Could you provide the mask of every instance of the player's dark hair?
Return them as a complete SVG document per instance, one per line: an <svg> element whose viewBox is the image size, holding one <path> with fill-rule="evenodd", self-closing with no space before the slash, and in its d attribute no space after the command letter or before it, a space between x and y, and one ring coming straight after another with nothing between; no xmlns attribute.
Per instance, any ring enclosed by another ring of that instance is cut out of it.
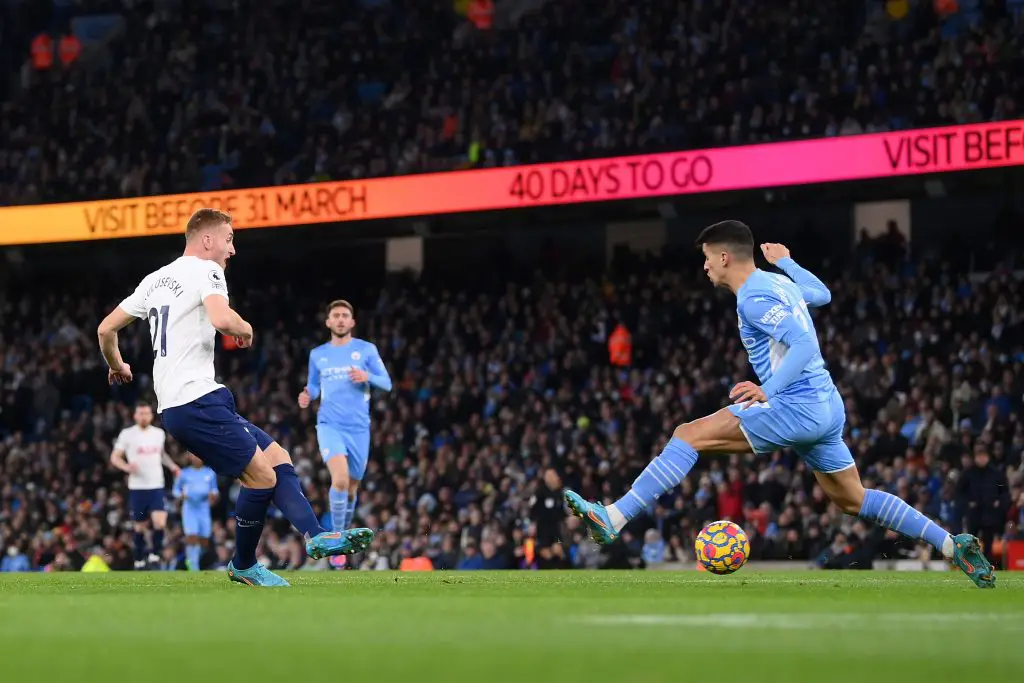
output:
<svg viewBox="0 0 1024 683"><path fill-rule="evenodd" d="M144 400L136 401L135 409L144 408L148 408L152 409L152 404L148 401Z"/></svg>
<svg viewBox="0 0 1024 683"><path fill-rule="evenodd" d="M217 226L225 223L229 225L233 222L230 214L213 208L202 208L195 211L189 220L186 226L186 240L190 239L195 235L209 228Z"/></svg>
<svg viewBox="0 0 1024 683"><path fill-rule="evenodd" d="M332 311L336 308L345 308L354 316L354 308L351 303L343 299L338 299L330 302L327 307L326 312L327 316L329 317Z"/></svg>
<svg viewBox="0 0 1024 683"><path fill-rule="evenodd" d="M751 230L745 223L735 220L725 220L706 227L699 235L696 241L696 247L701 248L706 244L719 246L723 247L732 254L743 259L753 259L754 251L754 242Z"/></svg>

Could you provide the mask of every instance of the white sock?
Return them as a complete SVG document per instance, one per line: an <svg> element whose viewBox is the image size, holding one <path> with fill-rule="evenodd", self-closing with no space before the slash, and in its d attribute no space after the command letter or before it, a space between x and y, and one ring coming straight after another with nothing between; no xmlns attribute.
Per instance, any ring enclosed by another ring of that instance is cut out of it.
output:
<svg viewBox="0 0 1024 683"><path fill-rule="evenodd" d="M614 503L605 508L614 529L616 533L620 532L622 528L626 525L628 521L615 505Z"/></svg>
<svg viewBox="0 0 1024 683"><path fill-rule="evenodd" d="M943 543L941 551L946 559L952 559L954 554L954 543L951 535L947 535Z"/></svg>

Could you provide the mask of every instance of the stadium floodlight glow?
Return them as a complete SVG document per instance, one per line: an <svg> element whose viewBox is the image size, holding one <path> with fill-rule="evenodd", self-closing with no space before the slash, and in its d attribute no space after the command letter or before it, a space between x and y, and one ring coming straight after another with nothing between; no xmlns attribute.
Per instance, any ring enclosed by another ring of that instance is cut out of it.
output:
<svg viewBox="0 0 1024 683"><path fill-rule="evenodd" d="M460 213L826 183L1024 165L1024 120L1010 121L830 138L467 171L112 200L0 208L0 244L28 244L182 233L187 217L198 207L213 207L230 212L241 229Z"/></svg>

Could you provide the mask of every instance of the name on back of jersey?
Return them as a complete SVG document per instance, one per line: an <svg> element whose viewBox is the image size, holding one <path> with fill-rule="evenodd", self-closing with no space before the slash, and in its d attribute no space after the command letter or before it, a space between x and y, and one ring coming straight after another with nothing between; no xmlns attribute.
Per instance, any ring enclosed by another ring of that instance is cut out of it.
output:
<svg viewBox="0 0 1024 683"><path fill-rule="evenodd" d="M168 289L176 298L181 296L184 292L182 285L174 278L169 276L162 276L154 281L147 290L145 296L147 300L155 290L162 288Z"/></svg>

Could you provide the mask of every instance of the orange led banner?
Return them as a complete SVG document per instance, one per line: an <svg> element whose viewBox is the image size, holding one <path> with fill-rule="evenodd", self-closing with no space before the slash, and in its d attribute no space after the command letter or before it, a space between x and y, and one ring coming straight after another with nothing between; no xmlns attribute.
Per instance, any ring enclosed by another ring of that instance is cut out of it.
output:
<svg viewBox="0 0 1024 683"><path fill-rule="evenodd" d="M209 206L231 212L239 229L431 215L775 187L1024 165L1024 120L637 156L374 179L99 201L0 208L0 245L74 241L180 233L193 210Z"/></svg>

